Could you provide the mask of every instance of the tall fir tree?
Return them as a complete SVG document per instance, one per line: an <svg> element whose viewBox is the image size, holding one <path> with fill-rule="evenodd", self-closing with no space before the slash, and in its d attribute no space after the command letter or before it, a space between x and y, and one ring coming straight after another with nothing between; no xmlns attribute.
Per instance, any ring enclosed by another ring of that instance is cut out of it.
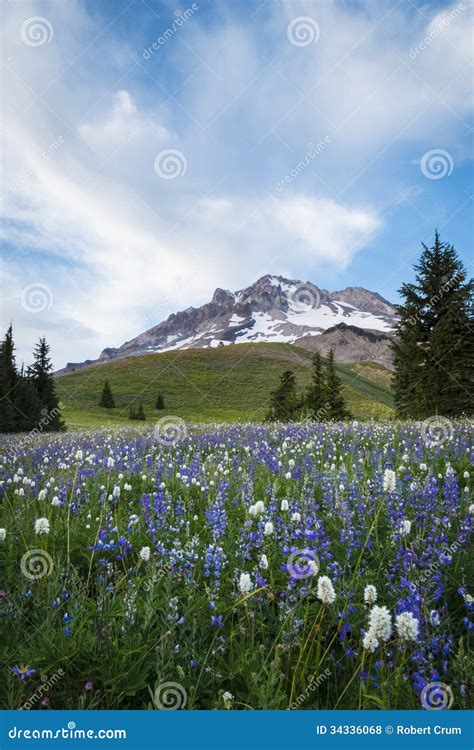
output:
<svg viewBox="0 0 474 750"><path fill-rule="evenodd" d="M22 371L14 393L14 402L17 412L17 429L21 432L36 430L42 430L42 404L40 399L33 379L29 373L25 375Z"/></svg>
<svg viewBox="0 0 474 750"><path fill-rule="evenodd" d="M336 372L334 356L334 350L331 348L328 354L326 365L326 407L327 420L343 421L352 417L347 408L345 400L342 393L342 383Z"/></svg>
<svg viewBox="0 0 474 750"><path fill-rule="evenodd" d="M164 398L162 394L158 394L156 399L155 408L157 410L161 410L165 409L165 405Z"/></svg>
<svg viewBox="0 0 474 750"><path fill-rule="evenodd" d="M100 400L99 402L99 406L105 408L109 409L111 408L115 408L115 401L108 380L105 380L102 391Z"/></svg>
<svg viewBox="0 0 474 750"><path fill-rule="evenodd" d="M279 386L271 393L270 406L267 418L271 421L293 421L297 419L300 406L296 390L296 379L294 374L290 369L281 374Z"/></svg>
<svg viewBox="0 0 474 750"><path fill-rule="evenodd" d="M323 421L325 418L327 389L324 375L322 359L319 351L316 351L312 359L313 370L312 368L311 384L307 390L305 404L308 418L314 421Z"/></svg>
<svg viewBox="0 0 474 750"><path fill-rule="evenodd" d="M16 368L14 351L14 347L12 326L10 325L3 340L0 345L0 432L13 432L18 429L19 414L14 400L15 396L15 389L19 380L19 375Z"/></svg>
<svg viewBox="0 0 474 750"><path fill-rule="evenodd" d="M399 319L397 330L397 339L393 346L395 357L394 391L398 415L403 418L424 418L436 414L454 417L463 414L471 413L474 400L474 330L473 307L474 279L467 280L466 271L453 246L442 241L436 230L433 246L429 248L423 244L423 251L419 262L415 265L416 283L403 284L400 292L405 302L397 308Z"/></svg>
<svg viewBox="0 0 474 750"><path fill-rule="evenodd" d="M142 401L140 401L139 404L136 414L136 419L142 421L146 421L146 416L144 410Z"/></svg>
<svg viewBox="0 0 474 750"><path fill-rule="evenodd" d="M33 353L34 360L32 365L29 369L29 375L35 387L41 406L42 412L46 411L44 423L42 427L42 431L52 432L65 430L65 424L61 417L61 412L54 379L52 372L53 366L49 356L50 348L45 339L41 337Z"/></svg>

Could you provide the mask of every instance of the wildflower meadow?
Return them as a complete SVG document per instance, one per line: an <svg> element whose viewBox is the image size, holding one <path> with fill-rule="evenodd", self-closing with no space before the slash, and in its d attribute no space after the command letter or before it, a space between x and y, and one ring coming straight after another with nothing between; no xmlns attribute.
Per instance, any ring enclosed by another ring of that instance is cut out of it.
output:
<svg viewBox="0 0 474 750"><path fill-rule="evenodd" d="M468 544L474 517L472 490L472 426L466 421L410 423L295 424L198 426L167 418L154 428L105 430L4 438L0 454L0 582L1 706L10 709L374 709L467 708L472 706L472 644L474 600L469 589L474 575Z"/></svg>

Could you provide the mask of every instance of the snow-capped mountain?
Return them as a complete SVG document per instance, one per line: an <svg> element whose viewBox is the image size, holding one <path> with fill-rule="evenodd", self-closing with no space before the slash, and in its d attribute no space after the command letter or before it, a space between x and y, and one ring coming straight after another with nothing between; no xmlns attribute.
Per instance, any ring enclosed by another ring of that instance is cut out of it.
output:
<svg viewBox="0 0 474 750"><path fill-rule="evenodd" d="M100 361L147 353L193 348L207 348L236 343L279 342L293 343L305 337L318 335L339 324L388 333L393 331L396 319L394 307L379 295L359 287L350 287L340 291L332 292L320 289L311 283L291 280L278 276L266 275L247 288L234 292L217 288L210 303L197 308L191 307L183 311L170 315L167 319L117 348L105 349L100 356Z"/></svg>

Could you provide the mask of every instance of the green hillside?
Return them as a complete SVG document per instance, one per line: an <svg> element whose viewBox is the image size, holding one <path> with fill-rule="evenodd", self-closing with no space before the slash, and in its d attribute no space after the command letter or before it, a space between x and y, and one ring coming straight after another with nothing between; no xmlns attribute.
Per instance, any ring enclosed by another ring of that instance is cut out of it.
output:
<svg viewBox="0 0 474 750"><path fill-rule="evenodd" d="M285 369L294 369L301 390L310 381L311 353L287 344L242 344L203 350L194 349L140 356L92 366L57 378L58 395L64 406L64 416L69 427L98 426L116 424L129 424L128 413L130 404L142 399L149 422L169 413L188 420L201 422L245 420L257 420L263 418L267 409L270 391L276 386L280 375ZM345 387L345 394L350 410L357 419L384 418L391 416L393 408L393 399L389 389L389 372L382 367L369 362L355 365L338 365L337 369ZM104 379L109 379L117 407L111 410L100 408L98 404ZM165 396L165 411L155 411L154 406L158 392Z"/></svg>

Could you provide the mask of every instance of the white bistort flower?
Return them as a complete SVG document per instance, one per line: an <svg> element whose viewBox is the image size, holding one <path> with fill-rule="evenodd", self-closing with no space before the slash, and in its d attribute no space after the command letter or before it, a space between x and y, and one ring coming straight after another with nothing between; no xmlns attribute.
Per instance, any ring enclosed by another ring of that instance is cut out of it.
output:
<svg viewBox="0 0 474 750"><path fill-rule="evenodd" d="M377 599L377 591L374 585L369 584L365 587L364 592L364 602L370 606L374 605Z"/></svg>
<svg viewBox="0 0 474 750"><path fill-rule="evenodd" d="M375 635L369 630L365 635L363 639L363 648L371 653L373 653L379 645L379 643Z"/></svg>
<svg viewBox="0 0 474 750"><path fill-rule="evenodd" d="M274 531L274 527L272 522L269 521L265 523L264 530L264 535L266 536L270 536L272 535Z"/></svg>
<svg viewBox="0 0 474 750"><path fill-rule="evenodd" d="M51 504L53 507L57 507L60 506L60 501L57 495L52 498Z"/></svg>
<svg viewBox="0 0 474 750"><path fill-rule="evenodd" d="M375 606L370 610L369 621L369 631L380 641L385 642L389 640L392 634L392 624L391 615L386 606Z"/></svg>
<svg viewBox="0 0 474 750"><path fill-rule="evenodd" d="M248 594L252 590L253 586L250 574L246 573L241 573L239 581L239 589L242 595Z"/></svg>
<svg viewBox="0 0 474 750"><path fill-rule="evenodd" d="M222 695L223 702L226 709L231 709L233 700L234 700L234 695L228 691L225 691Z"/></svg>
<svg viewBox="0 0 474 750"><path fill-rule="evenodd" d="M289 509L289 505L288 500L284 499L281 502L281 511L288 511Z"/></svg>
<svg viewBox="0 0 474 750"><path fill-rule="evenodd" d="M334 590L333 584L328 576L319 576L317 583L317 597L325 604L330 604L334 602L336 598L336 594Z"/></svg>
<svg viewBox="0 0 474 750"><path fill-rule="evenodd" d="M291 517L291 521L297 523L299 523L301 520L301 514L298 512L294 512Z"/></svg>
<svg viewBox="0 0 474 750"><path fill-rule="evenodd" d="M35 522L35 533L38 535L45 535L49 534L50 530L50 526L48 518L38 518Z"/></svg>
<svg viewBox="0 0 474 750"><path fill-rule="evenodd" d="M150 547L146 546L141 549L139 554L141 559L146 562L150 559Z"/></svg>
<svg viewBox="0 0 474 750"><path fill-rule="evenodd" d="M394 492L396 485L396 472L390 469L385 469L383 479L383 488L385 492Z"/></svg>
<svg viewBox="0 0 474 750"><path fill-rule="evenodd" d="M260 560L260 568L264 570L267 570L268 568L268 559L266 555L264 554L262 554Z"/></svg>
<svg viewBox="0 0 474 750"><path fill-rule="evenodd" d="M6 529L4 528L0 528L0 542L1 542L5 541L6 537Z"/></svg>
<svg viewBox="0 0 474 750"><path fill-rule="evenodd" d="M404 641L416 641L419 633L419 623L418 619L414 618L412 612L404 612L397 615L395 619L395 627L400 638Z"/></svg>
<svg viewBox="0 0 474 750"><path fill-rule="evenodd" d="M46 498L47 490L45 489L41 489L38 495L38 500L43 500Z"/></svg>
<svg viewBox="0 0 474 750"><path fill-rule="evenodd" d="M411 529L411 521L407 519L404 519L400 524L398 530L401 536L406 536L410 533Z"/></svg>

